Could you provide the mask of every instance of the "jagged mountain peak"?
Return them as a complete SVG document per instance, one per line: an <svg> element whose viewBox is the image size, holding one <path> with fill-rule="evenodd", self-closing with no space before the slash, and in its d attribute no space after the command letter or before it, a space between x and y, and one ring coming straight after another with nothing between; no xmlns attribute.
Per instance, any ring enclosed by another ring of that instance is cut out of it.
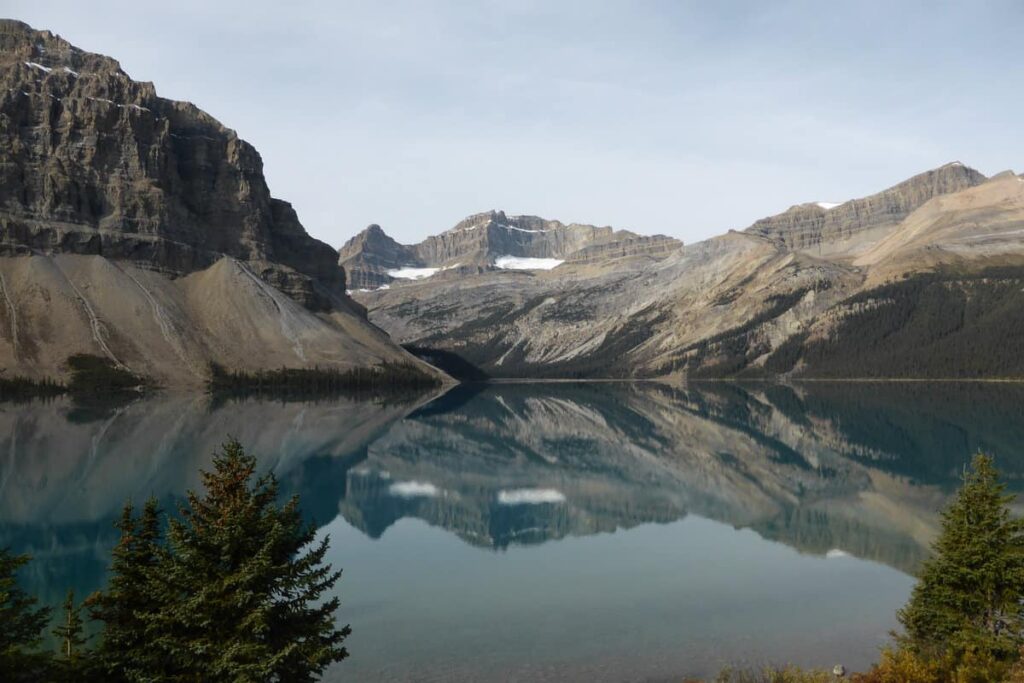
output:
<svg viewBox="0 0 1024 683"><path fill-rule="evenodd" d="M344 267L353 290L373 290L400 280L425 280L429 278L495 270L548 270L564 263L602 263L629 256L663 258L682 245L678 240L661 235L643 236L627 231L576 223L568 224L531 215L509 215L501 210L491 210L470 215L448 230L432 235L416 245L399 245L376 226L371 226L347 242L339 251L339 263Z"/></svg>

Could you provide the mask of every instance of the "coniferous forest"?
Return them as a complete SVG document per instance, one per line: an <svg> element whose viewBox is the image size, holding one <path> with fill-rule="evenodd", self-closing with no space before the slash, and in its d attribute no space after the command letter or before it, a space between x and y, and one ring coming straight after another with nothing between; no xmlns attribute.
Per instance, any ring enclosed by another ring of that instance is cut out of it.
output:
<svg viewBox="0 0 1024 683"><path fill-rule="evenodd" d="M324 561L329 539L317 540L315 527L303 521L296 496L279 505L279 486L272 474L257 474L255 461L236 440L229 440L215 456L212 471L202 472L203 492L189 492L177 515L167 515L152 498L139 509L127 502L116 525L121 537L112 552L106 589L83 598L69 591L63 607L54 613L18 587L17 574L31 559L0 551L0 680L13 682L172 681L307 681L317 680L327 666L348 656L344 643L351 629L335 624L339 598L329 596L342 574ZM48 626L58 645L53 652L41 648Z"/></svg>

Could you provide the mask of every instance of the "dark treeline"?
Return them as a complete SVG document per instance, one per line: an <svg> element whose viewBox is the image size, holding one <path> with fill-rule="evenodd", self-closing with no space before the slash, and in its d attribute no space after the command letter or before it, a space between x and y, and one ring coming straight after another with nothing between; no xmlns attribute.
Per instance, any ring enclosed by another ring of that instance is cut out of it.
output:
<svg viewBox="0 0 1024 683"><path fill-rule="evenodd" d="M37 397L49 397L62 395L67 391L67 387L61 383L47 378L37 380L21 376L8 376L0 372L0 399L9 400L27 399Z"/></svg>
<svg viewBox="0 0 1024 683"><path fill-rule="evenodd" d="M345 371L331 368L284 368L251 372L228 370L216 363L211 364L208 388L211 393L240 395L267 394L304 397L337 394L383 394L415 390L427 390L439 387L441 383L438 377L409 363L386 362L377 366L364 368L360 367Z"/></svg>
<svg viewBox="0 0 1024 683"><path fill-rule="evenodd" d="M0 682L113 682L316 681L328 665L348 657L343 643L351 630L334 622L339 599L327 597L342 575L325 562L328 538L317 541L315 527L303 521L296 496L278 505L278 484L273 475L257 475L254 458L232 439L215 455L213 471L202 473L203 493L189 492L176 517L166 516L151 498L139 512L128 502L116 526L121 536L112 552L108 587L80 601L69 591L62 609L55 614L17 586L17 573L30 559L0 548ZM47 625L59 643L53 652L40 649Z"/></svg>
<svg viewBox="0 0 1024 683"><path fill-rule="evenodd" d="M86 354L76 354L68 357L67 365L72 377L68 383L68 392L74 395L105 394L141 391L151 384L148 380L135 374L107 358Z"/></svg>
<svg viewBox="0 0 1024 683"><path fill-rule="evenodd" d="M780 346L766 364L766 370L785 373L796 368L799 375L821 378L854 377L914 378L1024 378L1024 268L991 268L978 273L964 274L947 271L916 275L851 297L846 303L852 310L827 339L808 341L798 337Z"/></svg>
<svg viewBox="0 0 1024 683"><path fill-rule="evenodd" d="M66 384L50 378L36 379L19 376L5 376L0 369L0 399L7 400L27 399L38 397L51 397L67 394L77 398L85 398L98 396L107 397L123 394L140 392L151 386L149 381L116 364L111 359L87 354L75 354L68 357L65 364L70 375L70 379Z"/></svg>

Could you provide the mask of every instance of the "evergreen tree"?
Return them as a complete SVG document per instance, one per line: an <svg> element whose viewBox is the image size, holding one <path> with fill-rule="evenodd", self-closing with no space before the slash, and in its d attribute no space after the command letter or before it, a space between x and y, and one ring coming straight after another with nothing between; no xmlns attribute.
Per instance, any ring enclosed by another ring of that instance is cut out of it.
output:
<svg viewBox="0 0 1024 683"><path fill-rule="evenodd" d="M1024 524L1011 517L1008 505L1014 497L1005 494L990 456L977 454L956 498L942 514L941 534L933 546L933 557L926 562L909 602L897 615L906 632L905 641L914 651L928 655L950 654L957 658L967 651L1012 659L1024 640L1022 605L1024 598Z"/></svg>
<svg viewBox="0 0 1024 683"><path fill-rule="evenodd" d="M38 680L46 669L47 659L36 650L40 642L42 632L50 618L49 609L37 607L37 600L29 596L17 586L16 571L30 560L27 556L14 556L6 549L0 547L0 681L23 681Z"/></svg>
<svg viewBox="0 0 1024 683"><path fill-rule="evenodd" d="M86 641L80 605L75 602L74 591L69 590L62 608L62 616L52 633L58 638L59 648L59 655L56 661L55 677L58 681L77 682L87 681L90 677L90 658L85 646Z"/></svg>
<svg viewBox="0 0 1024 683"><path fill-rule="evenodd" d="M313 681L330 664L348 656L343 644L350 627L336 628L333 616L339 605L338 598L322 599L342 575L323 562L329 540L315 544L315 527L302 523L297 497L277 507L278 485L273 475L255 476L256 464L236 440L230 440L214 458L214 471L202 473L204 496L189 491L186 505L181 508L181 520L171 520L168 533L168 552L158 568L161 610L150 622L153 643L163 653L165 680L214 681Z"/></svg>
<svg viewBox="0 0 1024 683"><path fill-rule="evenodd" d="M162 553L160 511L157 501L151 497L146 503L140 516L136 517L130 500L124 507L120 518L114 525L120 532L119 540L113 551L107 590L93 595L87 600L91 618L103 622L102 638L97 653L100 665L109 679L135 682L154 679L162 673L162 664L158 651L151 646L146 627L159 609L158 593L154 588L153 570L158 564Z"/></svg>

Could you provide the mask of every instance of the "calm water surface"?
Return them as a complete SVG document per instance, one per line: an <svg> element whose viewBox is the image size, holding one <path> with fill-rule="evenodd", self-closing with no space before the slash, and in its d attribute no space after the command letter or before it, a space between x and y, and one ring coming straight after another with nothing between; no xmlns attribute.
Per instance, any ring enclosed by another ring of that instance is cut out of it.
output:
<svg viewBox="0 0 1024 683"><path fill-rule="evenodd" d="M458 388L439 398L410 403L211 401L206 397L159 396L116 408L88 409L62 401L0 406L0 543L37 558L23 576L25 585L54 605L71 586L81 595L101 587L115 533L112 524L124 500L155 495L172 508L228 433L235 436L281 478L285 492L301 494L304 510L333 539L329 559L344 570L340 619L355 629L347 644L353 656L328 674L330 681L656 681L711 674L727 663L865 666L884 642L938 526L937 511L951 495L964 464L978 448L994 453L1016 492L1024 476L1024 388L1011 385L933 384L693 385L679 389L653 384L517 384Z"/></svg>

